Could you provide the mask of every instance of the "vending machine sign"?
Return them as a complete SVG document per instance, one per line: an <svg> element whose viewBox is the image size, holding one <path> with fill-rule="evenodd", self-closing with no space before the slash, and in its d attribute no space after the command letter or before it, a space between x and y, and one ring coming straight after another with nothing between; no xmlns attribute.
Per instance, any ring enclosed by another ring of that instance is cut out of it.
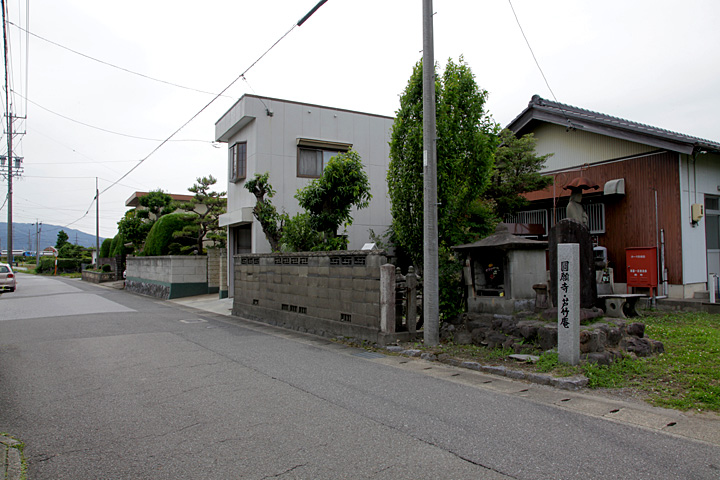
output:
<svg viewBox="0 0 720 480"><path fill-rule="evenodd" d="M652 288L657 288L658 282L656 247L635 247L626 249L627 287L637 287L650 288L652 293Z"/></svg>

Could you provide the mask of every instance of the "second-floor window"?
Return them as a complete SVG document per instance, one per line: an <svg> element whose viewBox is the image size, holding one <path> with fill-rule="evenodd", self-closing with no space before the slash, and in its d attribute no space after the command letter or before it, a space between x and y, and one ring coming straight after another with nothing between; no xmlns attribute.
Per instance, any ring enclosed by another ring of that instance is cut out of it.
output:
<svg viewBox="0 0 720 480"><path fill-rule="evenodd" d="M321 176L325 166L331 158L341 152L334 150L329 150L300 147L298 154L298 177L310 177L317 178Z"/></svg>
<svg viewBox="0 0 720 480"><path fill-rule="evenodd" d="M317 178L321 177L324 169L330 159L340 153L346 152L353 146L350 144L330 141L302 138L298 138L297 143L298 147L297 152L297 176L302 177Z"/></svg>
<svg viewBox="0 0 720 480"><path fill-rule="evenodd" d="M239 142L241 143L236 143L230 147L229 151L230 171L230 179L233 183L246 178L247 162L247 146L246 142Z"/></svg>

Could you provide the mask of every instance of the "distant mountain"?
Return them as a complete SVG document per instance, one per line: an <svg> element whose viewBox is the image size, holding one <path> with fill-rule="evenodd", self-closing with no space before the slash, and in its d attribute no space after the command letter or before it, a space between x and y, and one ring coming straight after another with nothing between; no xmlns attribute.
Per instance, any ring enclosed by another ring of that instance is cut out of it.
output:
<svg viewBox="0 0 720 480"><path fill-rule="evenodd" d="M86 247L94 247L96 244L96 236L74 229L50 224L42 224L40 238L40 251L49 246L55 246L57 242L57 235L62 230L69 236L68 241L73 244L77 244ZM35 250L35 237L36 231L35 224L21 223L17 223L13 222L13 250ZM7 249L7 222L0 222L0 243L2 251ZM104 238L100 237L101 245Z"/></svg>

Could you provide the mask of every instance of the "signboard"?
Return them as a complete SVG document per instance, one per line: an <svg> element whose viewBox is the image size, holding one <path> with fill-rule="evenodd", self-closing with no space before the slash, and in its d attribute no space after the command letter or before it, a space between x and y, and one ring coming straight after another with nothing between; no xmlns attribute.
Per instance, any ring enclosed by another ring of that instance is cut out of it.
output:
<svg viewBox="0 0 720 480"><path fill-rule="evenodd" d="M656 247L632 247L626 249L627 288L635 287L650 288L652 293L653 288L657 288L658 284Z"/></svg>

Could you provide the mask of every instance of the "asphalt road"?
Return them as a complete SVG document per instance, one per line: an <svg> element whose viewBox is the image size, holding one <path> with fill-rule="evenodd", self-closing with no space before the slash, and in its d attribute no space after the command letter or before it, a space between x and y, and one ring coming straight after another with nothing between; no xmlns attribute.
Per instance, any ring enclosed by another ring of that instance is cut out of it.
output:
<svg viewBox="0 0 720 480"><path fill-rule="evenodd" d="M465 384L394 366L377 355L297 334L73 280L20 275L17 293L0 295L0 430L25 441L30 479L351 479L377 478L400 479L720 479L720 446L641 427L615 422L470 384Z"/></svg>

